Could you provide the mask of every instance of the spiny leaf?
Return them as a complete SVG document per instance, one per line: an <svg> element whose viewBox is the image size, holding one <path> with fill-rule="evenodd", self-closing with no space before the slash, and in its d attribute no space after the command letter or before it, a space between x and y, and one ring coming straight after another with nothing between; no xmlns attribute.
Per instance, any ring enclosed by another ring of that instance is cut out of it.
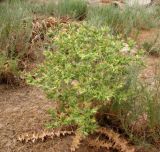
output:
<svg viewBox="0 0 160 152"><path fill-rule="evenodd" d="M88 139L88 142L91 147L96 147L97 149L104 148L108 150L111 148L112 148L113 145L114 144L109 141L107 141L96 139Z"/></svg>
<svg viewBox="0 0 160 152"><path fill-rule="evenodd" d="M98 133L103 134L109 138L109 140L113 142L114 144L113 143L113 148L114 148L122 152L135 152L135 148L128 145L128 142L123 138L119 136L121 135L115 132L111 129L107 128L102 128L104 127L100 128L97 130Z"/></svg>
<svg viewBox="0 0 160 152"><path fill-rule="evenodd" d="M81 133L77 131L75 134L75 137L74 135L71 147L71 152L77 151L75 150L78 149L81 141L83 138L83 137L82 133Z"/></svg>
<svg viewBox="0 0 160 152"><path fill-rule="evenodd" d="M30 133L25 133L19 136L18 136L17 140L21 142L27 142L25 143L31 142L35 143L36 141L41 140L43 142L46 138L50 138L53 139L53 137L57 137L70 135L74 134L74 131L66 131L68 130L62 131L60 130L56 131L52 130L54 131L45 131L36 133L28 134Z"/></svg>

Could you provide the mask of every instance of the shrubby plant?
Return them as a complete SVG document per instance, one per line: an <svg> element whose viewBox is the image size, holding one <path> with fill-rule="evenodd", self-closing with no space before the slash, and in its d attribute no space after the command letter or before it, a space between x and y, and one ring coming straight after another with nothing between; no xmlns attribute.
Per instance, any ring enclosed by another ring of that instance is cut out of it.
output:
<svg viewBox="0 0 160 152"><path fill-rule="evenodd" d="M44 89L48 96L50 98L57 102L59 106L55 112L51 111L53 119L53 124L49 127L57 127L69 125L74 125L78 127L79 131L86 135L93 131L98 127L97 123L95 119L95 115L100 108L111 102L113 98L119 98L123 99L123 94L120 96L120 93L126 84L127 77L128 73L128 66L130 65L137 64L139 59L139 55L133 56L129 56L121 54L120 51L124 46L124 41L119 37L115 37L109 34L109 27L104 27L98 28L84 23L80 24L76 23L67 24L65 25L61 24L56 28L59 30L52 30L47 34L52 38L52 42L49 46L50 50L44 52L46 58L44 63L38 67L36 71L28 76L28 83L39 86ZM118 92L119 97L116 97Z"/></svg>

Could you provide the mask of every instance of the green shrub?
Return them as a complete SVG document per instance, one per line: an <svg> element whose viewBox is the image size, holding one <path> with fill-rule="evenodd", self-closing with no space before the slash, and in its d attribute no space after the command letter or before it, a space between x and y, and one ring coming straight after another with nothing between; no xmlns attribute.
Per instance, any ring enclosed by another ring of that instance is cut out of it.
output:
<svg viewBox="0 0 160 152"><path fill-rule="evenodd" d="M59 127L65 125L76 125L81 132L85 135L95 130L97 124L94 116L98 109L110 102L110 100L116 96L116 92L125 86L128 70L128 66L131 64L135 64L138 56L134 57L127 56L120 53L120 49L124 47L124 43L119 37L115 37L109 34L109 29L105 27L98 28L93 26L90 26L84 23L82 25L74 23L75 24L64 25L60 25L59 30L55 31L50 31L49 34L53 40L53 43L49 47L53 46L56 49L52 51L45 51L46 60L36 71L33 78L31 74L28 78L28 82L31 84L37 85L45 90L48 96L59 104L59 107L55 113L52 112L53 122L52 127Z"/></svg>

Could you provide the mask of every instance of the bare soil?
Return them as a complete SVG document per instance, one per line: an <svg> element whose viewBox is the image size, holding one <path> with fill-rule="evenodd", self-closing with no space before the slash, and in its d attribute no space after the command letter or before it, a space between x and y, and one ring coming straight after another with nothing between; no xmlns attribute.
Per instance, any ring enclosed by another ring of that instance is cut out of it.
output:
<svg viewBox="0 0 160 152"><path fill-rule="evenodd" d="M151 42L155 40L157 36L158 34L159 36L160 30L160 29L152 29L148 30L144 30L140 31L140 32L137 38L137 41L139 44L143 44L145 42L150 42L151 40Z"/></svg>
<svg viewBox="0 0 160 152"><path fill-rule="evenodd" d="M70 150L70 146L72 141L72 137L68 136L63 138L56 138L53 140L48 140L44 142L30 143L21 143L17 141L17 136L23 133L31 131L39 131L43 130L45 126L44 126L49 120L50 122L50 117L48 113L47 112L48 109L56 107L55 103L51 101L48 101L44 94L40 89L32 87L24 86L25 87L14 88L8 87L5 85L0 85L0 152L69 152ZM95 150L88 147L84 144L82 143L81 149L78 150L78 152L94 152Z"/></svg>

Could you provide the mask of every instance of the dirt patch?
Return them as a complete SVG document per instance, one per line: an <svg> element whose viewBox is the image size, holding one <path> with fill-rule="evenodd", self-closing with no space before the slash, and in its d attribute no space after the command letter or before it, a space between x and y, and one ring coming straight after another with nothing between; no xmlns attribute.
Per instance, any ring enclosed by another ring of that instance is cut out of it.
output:
<svg viewBox="0 0 160 152"><path fill-rule="evenodd" d="M144 30L140 31L140 32L138 36L136 42L137 40L137 43L141 45L145 42L150 42L154 41L157 37L158 33L160 33L160 30L158 29L151 29L149 30Z"/></svg>
<svg viewBox="0 0 160 152"><path fill-rule="evenodd" d="M69 152L70 145L72 140L70 139L73 137L69 136L64 138L56 138L53 140L49 140L45 142L39 142L34 144L30 143L25 144L19 143L16 139L17 135L18 135L25 132L32 131L41 131L44 127L45 124L50 120L50 116L47 112L48 109L56 107L55 103L47 100L44 94L40 89L31 87L24 87L15 89L11 88L7 88L5 85L1 85L0 88L0 143L0 152ZM77 150L80 152L86 152L88 151L91 152L95 150L91 149L90 149L84 144L81 149Z"/></svg>
<svg viewBox="0 0 160 152"><path fill-rule="evenodd" d="M159 57L150 56L146 56L144 59L145 67L140 76L147 84L154 87L155 80L156 76L159 71L158 67L159 69L160 59Z"/></svg>

